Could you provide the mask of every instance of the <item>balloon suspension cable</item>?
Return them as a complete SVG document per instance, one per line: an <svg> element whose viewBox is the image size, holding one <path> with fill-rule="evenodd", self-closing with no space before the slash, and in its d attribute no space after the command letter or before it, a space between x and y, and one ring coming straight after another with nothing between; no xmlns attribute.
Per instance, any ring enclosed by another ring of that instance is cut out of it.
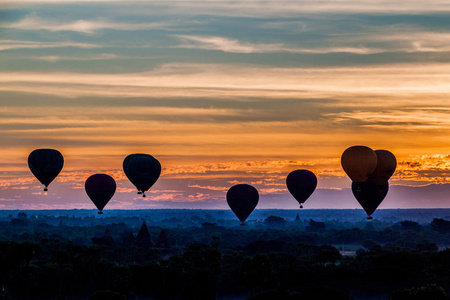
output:
<svg viewBox="0 0 450 300"><path fill-rule="evenodd" d="M103 212L102 211L98 211L98 214L103 214Z"/></svg>
<svg viewBox="0 0 450 300"><path fill-rule="evenodd" d="M144 193L142 191L138 191L137 194L139 194L139 195Z"/></svg>
<svg viewBox="0 0 450 300"><path fill-rule="evenodd" d="M48 188L46 186L43 191L47 192L48 190Z"/></svg>
<svg viewBox="0 0 450 300"><path fill-rule="evenodd" d="M371 216L369 216L368 215L367 220L372 220L374 218Z"/></svg>

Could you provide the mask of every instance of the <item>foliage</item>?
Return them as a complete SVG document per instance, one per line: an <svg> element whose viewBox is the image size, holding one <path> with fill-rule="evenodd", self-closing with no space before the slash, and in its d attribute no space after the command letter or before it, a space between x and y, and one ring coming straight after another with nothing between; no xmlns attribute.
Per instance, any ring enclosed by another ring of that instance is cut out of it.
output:
<svg viewBox="0 0 450 300"><path fill-rule="evenodd" d="M443 219L437 218L435 218L431 223L431 225L432 229L437 231L440 232L450 232L450 221L447 221Z"/></svg>
<svg viewBox="0 0 450 300"><path fill-rule="evenodd" d="M398 291L394 292L390 298L390 300L431 300L429 299L438 300L446 300L450 299L450 296L447 295L445 291L442 287L435 284L430 284L417 288L405 289Z"/></svg>
<svg viewBox="0 0 450 300"><path fill-rule="evenodd" d="M338 223L299 219L290 221L285 219L282 226L268 225L267 218L246 226L227 225L211 216L208 221L198 215L187 220L198 222L193 227L164 227L165 222L158 222L147 219L117 217L98 225L92 218L58 217L36 218L29 216L20 220L11 216L5 221L0 220L0 288L0 299L49 299L58 297L62 299L208 299L239 297L253 299L318 299L332 295L334 299L368 298L415 299L447 299L450 288L450 249L444 249L450 242L450 232L436 229L445 226L445 222L433 220L430 225L419 225L409 222L392 223L370 222L371 226L353 224L344 226ZM147 243L135 243L144 220L147 224L142 234ZM26 221L12 224L11 220Z"/></svg>
<svg viewBox="0 0 450 300"><path fill-rule="evenodd" d="M269 226L282 226L286 225L287 221L284 218L276 216L270 215L272 216L268 216L264 221L265 224Z"/></svg>

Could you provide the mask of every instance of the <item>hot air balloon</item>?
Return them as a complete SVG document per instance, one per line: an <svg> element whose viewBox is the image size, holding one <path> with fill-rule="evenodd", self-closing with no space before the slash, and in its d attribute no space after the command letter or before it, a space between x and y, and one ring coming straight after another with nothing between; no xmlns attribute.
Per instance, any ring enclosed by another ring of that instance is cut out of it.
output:
<svg viewBox="0 0 450 300"><path fill-rule="evenodd" d="M370 178L367 181L361 184L352 183L352 190L353 194L357 200L363 208L367 214L369 220L373 218L371 216L387 195L389 188L388 182L385 182L382 186L374 184Z"/></svg>
<svg viewBox="0 0 450 300"><path fill-rule="evenodd" d="M44 191L48 191L48 185L55 179L62 169L64 162L63 156L58 150L52 149L36 149L31 152L28 157L28 164L31 171L38 180L45 186Z"/></svg>
<svg viewBox="0 0 450 300"><path fill-rule="evenodd" d="M384 150L376 150L374 151L377 156L377 165L371 177L372 180L375 185L379 185L383 186L388 181L395 171L397 163L395 156L390 151Z"/></svg>
<svg viewBox="0 0 450 300"><path fill-rule="evenodd" d="M160 175L161 171L161 166L158 160L152 156L147 154L131 154L126 157L123 162L123 169L125 173L128 178L138 190L138 194L143 194L143 197L145 197L145 191L149 190L158 179Z"/></svg>
<svg viewBox="0 0 450 300"><path fill-rule="evenodd" d="M341 157L341 164L344 170L353 182L360 183L364 182L371 176L375 169L377 165L377 156L374 151L370 148L365 146L352 146L345 150Z"/></svg>
<svg viewBox="0 0 450 300"><path fill-rule="evenodd" d="M94 174L87 179L85 183L85 189L87 194L99 211L98 214L102 214L102 210L112 197L114 195L116 188L116 183L114 179L110 176L106 174Z"/></svg>
<svg viewBox="0 0 450 300"><path fill-rule="evenodd" d="M238 218L241 222L243 226L245 221L257 205L259 198L259 194L257 190L253 186L246 184L238 184L231 187L228 191L226 196L228 205Z"/></svg>
<svg viewBox="0 0 450 300"><path fill-rule="evenodd" d="M288 189L291 194L299 203L301 208L303 208L302 204L311 196L315 189L317 185L317 178L314 173L308 170L296 170L289 173L286 179L286 185Z"/></svg>

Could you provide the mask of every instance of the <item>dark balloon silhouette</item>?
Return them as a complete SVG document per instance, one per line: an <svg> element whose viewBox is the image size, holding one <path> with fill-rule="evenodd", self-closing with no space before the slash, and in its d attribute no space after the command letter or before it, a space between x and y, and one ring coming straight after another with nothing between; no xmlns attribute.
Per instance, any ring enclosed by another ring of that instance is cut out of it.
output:
<svg viewBox="0 0 450 300"><path fill-rule="evenodd" d="M154 184L158 179L161 173L161 165L157 159L150 155L146 154L130 154L124 159L123 164L123 169L127 177L137 189L139 194L143 194L143 197L145 197L145 191L149 190Z"/></svg>
<svg viewBox="0 0 450 300"><path fill-rule="evenodd" d="M228 191L226 196L228 205L238 218L241 222L241 225L244 225L244 223L248 217L256 207L259 199L259 194L257 190L253 186L246 184L238 184L231 187Z"/></svg>
<svg viewBox="0 0 450 300"><path fill-rule="evenodd" d="M98 213L101 214L103 209L115 193L116 187L116 183L114 179L110 176L106 174L94 174L87 179L85 183L85 189L87 194L99 211Z"/></svg>
<svg viewBox="0 0 450 300"><path fill-rule="evenodd" d="M365 146L352 146L345 150L341 157L341 164L343 169L353 182L363 183L371 176L375 169L377 165L377 156L374 151L370 148Z"/></svg>
<svg viewBox="0 0 450 300"><path fill-rule="evenodd" d="M381 186L373 183L371 179L370 179L365 182L361 184L352 183L352 190L353 194L357 200L363 208L368 215L368 219L372 219L371 215L372 215L387 195L389 188L388 182Z"/></svg>
<svg viewBox="0 0 450 300"><path fill-rule="evenodd" d="M396 158L390 151L384 150L376 150L374 151L377 156L377 165L371 177L372 180L375 185L383 185L388 181L395 171L397 163Z"/></svg>
<svg viewBox="0 0 450 300"><path fill-rule="evenodd" d="M38 180L45 186L44 191L48 191L48 186L58 175L62 169L64 164L64 160L62 154L58 150L52 149L36 149L31 152L28 157L28 165L31 171Z"/></svg>
<svg viewBox="0 0 450 300"><path fill-rule="evenodd" d="M317 185L317 178L314 173L308 170L296 170L289 173L286 179L286 185L288 189L291 194L299 203L301 208L303 208L302 204L310 197L315 190Z"/></svg>

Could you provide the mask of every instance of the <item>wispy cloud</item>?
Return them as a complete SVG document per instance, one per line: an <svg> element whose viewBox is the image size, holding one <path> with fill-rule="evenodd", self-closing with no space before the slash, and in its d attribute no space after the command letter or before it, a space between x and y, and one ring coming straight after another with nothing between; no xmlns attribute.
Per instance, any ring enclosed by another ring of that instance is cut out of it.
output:
<svg viewBox="0 0 450 300"><path fill-rule="evenodd" d="M254 182L254 184L277 185L276 182L291 170L295 168L304 168L315 169L318 165L323 164L326 160L318 160L314 161L306 160L301 161L279 160L267 160L263 161L253 160L245 160L247 161L198 164L173 166L166 168L164 171L165 176L171 176L201 174L207 174L220 173L225 174L230 172L241 173L241 177L246 174L255 178L259 176L256 174L265 174L267 177ZM223 190L223 187L211 186L190 185L190 187L201 188L213 190ZM326 161L327 165L330 161Z"/></svg>
<svg viewBox="0 0 450 300"><path fill-rule="evenodd" d="M318 54L346 53L362 55L399 52L413 53L430 52L450 52L450 32L436 32L406 29L401 29L395 27L384 29L388 33L378 34L373 34L367 33L350 37L345 37L339 36L323 42L331 44L334 46L324 46L312 48L308 48L286 45L282 43L253 43L225 37L217 36L177 35L172 35L184 42L174 47L180 48L210 50L223 51L223 52L247 54L254 53L281 53ZM362 44L366 46L348 46L348 44ZM371 45L378 43L376 47Z"/></svg>
<svg viewBox="0 0 450 300"><path fill-rule="evenodd" d="M422 28L403 26L384 26L372 29L360 34L355 34L351 36L345 36L339 35L334 40L335 42L346 43L378 44L378 52L403 52L410 53L433 52L450 52L450 31L427 31ZM373 30L376 32L371 32Z"/></svg>
<svg viewBox="0 0 450 300"><path fill-rule="evenodd" d="M382 111L359 111L345 112L334 114L328 114L327 117L335 118L335 122L358 122L360 126L371 127L385 127L392 130L396 130L400 128L403 130L415 130L419 129L438 130L446 130L450 125L450 110L443 108L419 109L409 108L404 110Z"/></svg>
<svg viewBox="0 0 450 300"><path fill-rule="evenodd" d="M51 62L66 61L85 61L108 60L147 60L153 58L149 56L129 56L121 55L110 53L102 53L100 54L90 54L74 56L55 55L33 56L27 56L26 58Z"/></svg>
<svg viewBox="0 0 450 300"><path fill-rule="evenodd" d="M226 191L230 188L228 187L209 186L203 186L196 184L194 185L188 185L189 188L203 189L215 191Z"/></svg>
<svg viewBox="0 0 450 300"><path fill-rule="evenodd" d="M81 61L102 60L111 60L120 58L121 57L115 54L111 54L103 53L105 54L93 55L89 55L81 57L67 56L59 56L55 55L51 56L41 56L33 57L33 59L40 60L42 60L50 62L65 61Z"/></svg>
<svg viewBox="0 0 450 300"><path fill-rule="evenodd" d="M274 52L278 52L283 47L279 44L255 44L242 42L234 39L230 39L222 37L214 36L202 36L180 35L173 35L186 43L177 46L175 47L182 48L198 49L213 50L218 50L226 52L237 53L255 53Z"/></svg>
<svg viewBox="0 0 450 300"><path fill-rule="evenodd" d="M34 41L12 40L0 40L0 51L4 50L25 49L35 49L58 48L67 48L65 47L81 48L88 49L99 48L102 46L95 44L86 43L68 42L48 42Z"/></svg>
<svg viewBox="0 0 450 300"><path fill-rule="evenodd" d="M232 53L275 53L279 52L298 53L310 53L314 54L337 53L371 54L383 52L381 49L372 49L364 47L340 47L318 48L301 48L289 47L283 44L258 44L240 41L236 39L232 39L218 36L205 36L183 35L172 35L183 41L184 43L174 47L181 48L215 50Z"/></svg>
<svg viewBox="0 0 450 300"><path fill-rule="evenodd" d="M43 19L33 15L24 18L16 22L6 23L1 23L1 27L6 28L11 28L23 30L45 30L53 32L64 31L71 31L88 34L92 34L99 30L107 29L116 30L132 30L130 31L158 28L162 28L168 24L159 22L141 23L127 23L113 22L106 19L88 20L83 19L71 21L62 21Z"/></svg>

